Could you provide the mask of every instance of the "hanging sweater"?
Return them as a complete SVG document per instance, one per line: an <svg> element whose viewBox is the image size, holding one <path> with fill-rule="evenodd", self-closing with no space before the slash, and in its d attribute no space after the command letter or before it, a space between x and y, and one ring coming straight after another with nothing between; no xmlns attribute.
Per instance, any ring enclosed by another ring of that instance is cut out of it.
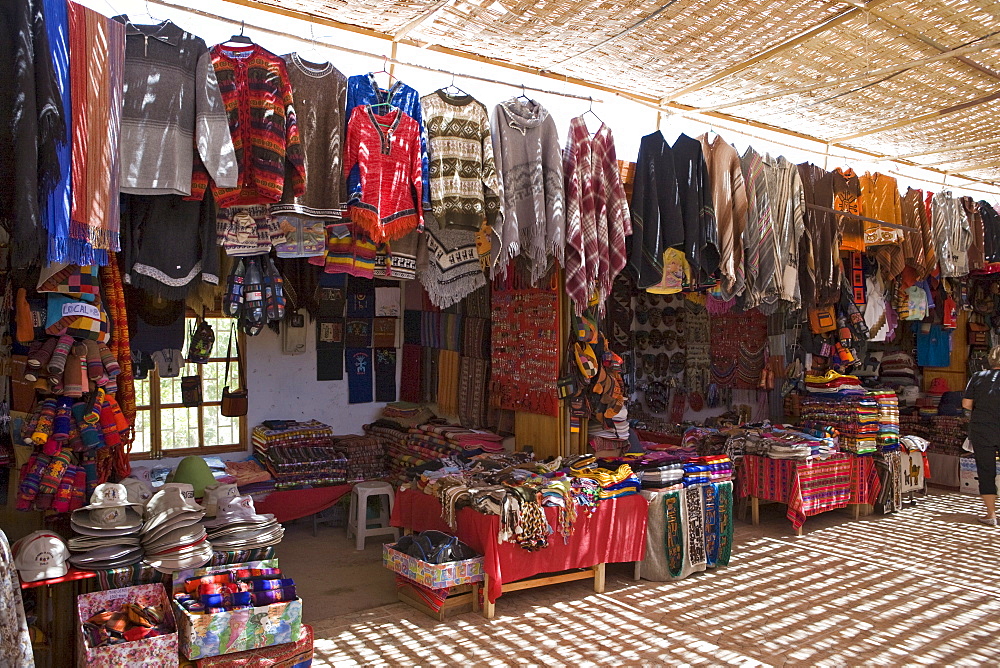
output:
<svg viewBox="0 0 1000 668"><path fill-rule="evenodd" d="M958 277L968 274L968 250L972 240L972 233L968 227L964 211L960 202L949 190L933 194L931 219L935 242L935 248L941 271L941 278Z"/></svg>
<svg viewBox="0 0 1000 668"><path fill-rule="evenodd" d="M690 264L693 277L697 285L711 285L715 283L719 263L718 240L718 227L715 215L711 184L701 142L682 133L671 147L673 166L684 229L684 252Z"/></svg>
<svg viewBox="0 0 1000 668"><path fill-rule="evenodd" d="M840 299L842 266L839 256L843 217L838 217L828 212L810 208L810 204L830 209L833 204L833 187L830 173L811 163L797 165L803 189L805 206L804 229L806 241L800 243L800 254L799 273L802 284L802 301L805 308L835 304Z"/></svg>
<svg viewBox="0 0 1000 668"><path fill-rule="evenodd" d="M763 157L749 146L740 160L747 189L748 201L748 221L743 236L746 261L746 284L747 288L745 308L761 305L775 305L780 294L773 218L769 194L763 166Z"/></svg>
<svg viewBox="0 0 1000 668"><path fill-rule="evenodd" d="M850 168L845 169L837 168L831 174L834 197L833 208L859 216L866 214L862 196L861 182L856 173ZM840 244L840 250L864 252L865 248L864 221L857 218L845 217L837 217L842 219L843 235Z"/></svg>
<svg viewBox="0 0 1000 668"><path fill-rule="evenodd" d="M666 248L685 245L685 227L678 189L678 180L675 176L672 150L659 130L642 138L636 165L636 173L632 196L631 221L634 231L630 241L629 267L636 279L637 288L644 289L656 284L661 280L663 268L663 252Z"/></svg>
<svg viewBox="0 0 1000 668"><path fill-rule="evenodd" d="M480 103L469 95L451 96L441 89L420 99L421 109L426 130L430 163L429 178L431 211L441 227L478 231L484 223L495 225L500 208L499 196L500 186L495 164L487 109Z"/></svg>
<svg viewBox="0 0 1000 668"><path fill-rule="evenodd" d="M968 226L971 231L971 240L968 252L968 271L975 271L983 269L985 262L985 237L984 222L978 206L973 198L967 196L959 198L965 214Z"/></svg>
<svg viewBox="0 0 1000 668"><path fill-rule="evenodd" d="M554 120L540 104L532 100L511 99L496 106L491 122L494 155L500 176L502 223L493 230L495 236L491 263L494 276L505 276L509 260L523 253L526 258L532 284L537 283L548 269L547 255L553 255L561 264L564 260L565 243L564 188L562 157Z"/></svg>
<svg viewBox="0 0 1000 668"><path fill-rule="evenodd" d="M285 186L286 160L290 169L293 195L303 195L306 176L291 87L284 60L256 44L245 46L215 45L210 52L227 114L239 172L236 188L225 188L215 182L213 192L218 207L265 205L279 201ZM206 176L196 170L192 185L192 199L200 199L208 182Z"/></svg>
<svg viewBox="0 0 1000 668"><path fill-rule="evenodd" d="M430 194L428 148L426 128L423 118L419 93L413 88L398 80L391 85L389 89L380 89L373 73L369 74L350 76L347 81L347 95L345 123L349 121L356 107L364 105L380 105L384 103L390 106L375 106L376 113L384 113L392 107L398 108L416 122L420 130L420 140L423 202L424 208L431 208ZM357 197L360 191L360 174L354 169L349 175L347 181L347 195L350 200Z"/></svg>
<svg viewBox="0 0 1000 668"><path fill-rule="evenodd" d="M582 314L596 288L600 312L611 289L612 282L626 264L626 237L632 235L632 222L617 163L613 137L609 128L603 123L592 138L583 117L571 119L564 156L564 172L566 187L566 288L577 314Z"/></svg>
<svg viewBox="0 0 1000 668"><path fill-rule="evenodd" d="M797 166L781 156L775 159L766 156L764 160L764 172L775 225L776 253L778 261L779 284L781 288L781 299L797 307L801 304L801 295L798 277L799 255L799 244L804 232L804 215L805 209L802 185Z"/></svg>
<svg viewBox="0 0 1000 668"><path fill-rule="evenodd" d="M420 129L415 121L397 108L385 114L376 115L371 106L355 107L348 125L344 165L345 179L357 167L360 179L360 192L357 198L351 200L347 212L348 217L377 243L401 238L416 228L422 216L422 165L420 143Z"/></svg>
<svg viewBox="0 0 1000 668"><path fill-rule="evenodd" d="M717 135L711 142L706 134L700 137L712 187L714 207L718 228L720 259L720 279L723 296L727 299L737 296L743 292L745 285L742 236L746 226L748 201L739 155L734 147Z"/></svg>
<svg viewBox="0 0 1000 668"><path fill-rule="evenodd" d="M898 225L902 225L901 199L895 178L883 174L866 172L860 179L864 209L863 215L882 221ZM901 231L897 229L879 225L865 221L865 245L891 244L899 242L902 236Z"/></svg>
<svg viewBox="0 0 1000 668"><path fill-rule="evenodd" d="M154 26L126 23L127 16L115 18L125 24L126 40L121 145L121 189L124 193L155 195L173 194L190 195L194 151L197 147L200 159L217 185L231 188L237 185L237 165L225 109L208 48L203 39L185 31L168 20Z"/></svg>
<svg viewBox="0 0 1000 668"><path fill-rule="evenodd" d="M341 217L346 196L342 174L343 139L345 122L344 109L346 102L346 77L330 63L316 64L305 61L296 53L283 55L295 105L295 117L298 128L305 174L305 182L301 194L296 195L287 178L281 202L269 205L271 215L292 218L337 219ZM292 223L297 227L303 227L298 223Z"/></svg>
<svg viewBox="0 0 1000 668"><path fill-rule="evenodd" d="M915 280L921 280L927 277L933 269L936 256L933 251L929 230L929 223L924 203L923 191L909 188L901 200L903 226L914 228L914 231L905 231L903 244L904 260L916 273Z"/></svg>
<svg viewBox="0 0 1000 668"><path fill-rule="evenodd" d="M978 203L980 212L984 226L984 242L985 262L992 263L1000 262L1000 214L988 201L983 200Z"/></svg>

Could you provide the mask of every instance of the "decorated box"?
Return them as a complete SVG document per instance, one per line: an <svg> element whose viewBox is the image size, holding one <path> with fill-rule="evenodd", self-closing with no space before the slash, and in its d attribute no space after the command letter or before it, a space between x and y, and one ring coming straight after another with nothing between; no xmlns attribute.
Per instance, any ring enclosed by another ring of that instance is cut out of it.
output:
<svg viewBox="0 0 1000 668"><path fill-rule="evenodd" d="M296 642L300 639L302 611L302 601L298 597L295 600L248 608L210 614L192 614L175 602L174 609L177 620L180 650L183 655L191 660ZM228 570L262 568L278 568L278 559L272 559L231 565L182 570L175 574L173 580L173 590L175 594L183 591L185 582L188 578Z"/></svg>
<svg viewBox="0 0 1000 668"><path fill-rule="evenodd" d="M472 559L435 564L424 561L394 549L394 545L383 544L383 562L385 567L427 587L437 589L483 581L484 557L476 557Z"/></svg>
<svg viewBox="0 0 1000 668"><path fill-rule="evenodd" d="M173 667L178 665L178 636L169 598L162 584L157 583L82 594L77 597L78 624L78 665L90 668L118 668L122 666ZM142 606L153 606L163 611L166 626L172 631L163 635L110 646L91 648L82 630L82 622L103 610L110 611L118 610L127 603L136 603Z"/></svg>

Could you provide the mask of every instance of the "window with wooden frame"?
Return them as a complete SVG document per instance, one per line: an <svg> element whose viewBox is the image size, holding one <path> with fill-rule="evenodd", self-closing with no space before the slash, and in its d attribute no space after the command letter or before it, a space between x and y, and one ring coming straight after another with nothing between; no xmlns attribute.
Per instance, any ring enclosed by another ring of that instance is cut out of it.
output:
<svg viewBox="0 0 1000 668"><path fill-rule="evenodd" d="M228 347L234 319L210 316L205 319L212 325L216 338L209 360L203 364L184 363L179 376L171 378L161 378L155 369L150 371L146 379L135 381L137 409L134 441L130 457L137 459L211 454L245 450L247 441L246 417L226 417L221 414L222 389L228 384L232 390L239 386L236 347L237 339L245 357L245 342L241 333L234 334L231 354ZM187 407L182 404L181 377L200 374L203 400L199 407ZM192 332L197 327L198 320L190 311L186 320L183 354L188 352ZM225 375L227 358L230 363L228 382Z"/></svg>

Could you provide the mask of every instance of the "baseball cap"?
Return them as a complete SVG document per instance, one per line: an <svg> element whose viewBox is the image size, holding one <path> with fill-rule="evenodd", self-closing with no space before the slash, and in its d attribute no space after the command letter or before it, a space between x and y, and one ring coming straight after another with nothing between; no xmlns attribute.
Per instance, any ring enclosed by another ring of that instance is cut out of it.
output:
<svg viewBox="0 0 1000 668"><path fill-rule="evenodd" d="M15 542L12 548L14 559L14 564L23 582L32 582L65 576L69 569L67 562L69 555L68 548L61 537L50 531L36 531Z"/></svg>

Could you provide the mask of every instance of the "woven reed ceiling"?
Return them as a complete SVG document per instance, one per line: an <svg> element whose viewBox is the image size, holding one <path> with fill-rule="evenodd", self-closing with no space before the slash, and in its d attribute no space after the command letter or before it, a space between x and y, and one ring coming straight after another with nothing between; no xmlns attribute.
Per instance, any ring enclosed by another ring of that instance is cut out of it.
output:
<svg viewBox="0 0 1000 668"><path fill-rule="evenodd" d="M597 84L675 109L713 110L737 118L803 133L828 142L1000 184L1000 2L993 0L628 0L622 2L553 0L229 0L358 28L368 33L427 44Z"/></svg>

